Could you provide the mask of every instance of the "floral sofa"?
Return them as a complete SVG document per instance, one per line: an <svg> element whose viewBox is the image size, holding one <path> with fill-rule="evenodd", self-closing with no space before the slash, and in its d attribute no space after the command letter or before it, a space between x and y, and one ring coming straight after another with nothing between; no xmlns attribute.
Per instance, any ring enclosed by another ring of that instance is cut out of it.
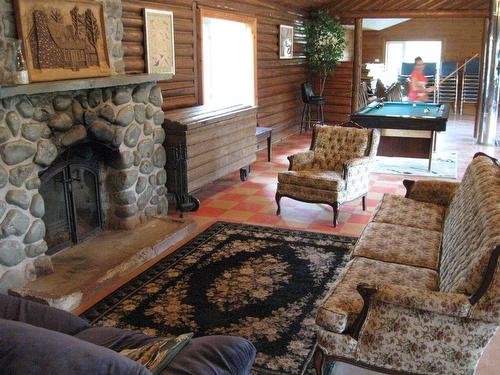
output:
<svg viewBox="0 0 500 375"><path fill-rule="evenodd" d="M350 262L319 309L316 320L318 328L318 345L315 354L316 372L321 375L325 362L332 360L349 363L384 373L413 374L472 374L484 349L500 323L500 168L497 160L478 153L467 169L461 183L431 180L404 181L407 191L406 197L385 195L354 248Z"/></svg>

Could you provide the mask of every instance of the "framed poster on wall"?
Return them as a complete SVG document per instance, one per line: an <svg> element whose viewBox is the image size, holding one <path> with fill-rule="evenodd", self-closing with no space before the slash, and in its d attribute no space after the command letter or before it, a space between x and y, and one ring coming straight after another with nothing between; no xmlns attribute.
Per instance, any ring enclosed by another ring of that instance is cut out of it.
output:
<svg viewBox="0 0 500 375"><path fill-rule="evenodd" d="M293 58L293 39L294 29L292 26L280 25L280 33L279 38L280 44L279 48L280 54L280 59L289 59Z"/></svg>
<svg viewBox="0 0 500 375"><path fill-rule="evenodd" d="M173 12L153 9L144 9L144 21L145 51L146 69L147 73L155 73L164 74L166 73L175 74L174 30L173 25Z"/></svg>

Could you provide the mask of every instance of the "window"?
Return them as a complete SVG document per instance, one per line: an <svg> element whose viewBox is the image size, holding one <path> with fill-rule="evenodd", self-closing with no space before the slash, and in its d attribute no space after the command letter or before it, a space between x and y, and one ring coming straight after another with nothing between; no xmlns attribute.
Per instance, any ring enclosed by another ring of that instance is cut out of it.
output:
<svg viewBox="0 0 500 375"><path fill-rule="evenodd" d="M441 51L442 45L441 41L390 41L386 43L385 74L385 83L391 83L397 81L398 76L401 72L402 64L407 63L413 64L416 57L419 56L427 63L435 63L438 70L437 75L439 75L439 70L441 58Z"/></svg>
<svg viewBox="0 0 500 375"><path fill-rule="evenodd" d="M255 63L256 57L255 35L256 31L256 22L254 18L216 11L201 9L200 14L201 33L202 95L204 104L216 106L227 106L239 104L250 105L255 105L256 85Z"/></svg>

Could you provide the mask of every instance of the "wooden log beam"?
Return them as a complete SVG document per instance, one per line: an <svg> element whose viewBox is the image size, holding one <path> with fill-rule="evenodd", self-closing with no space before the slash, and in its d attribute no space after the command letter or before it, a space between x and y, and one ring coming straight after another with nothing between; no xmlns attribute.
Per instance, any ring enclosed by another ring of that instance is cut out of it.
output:
<svg viewBox="0 0 500 375"><path fill-rule="evenodd" d="M489 14L488 9L452 10L362 10L340 11L334 9L330 9L329 13L333 16L343 19L372 18L487 18Z"/></svg>
<svg viewBox="0 0 500 375"><path fill-rule="evenodd" d="M351 108L352 112L358 111L359 107L359 93L361 81L362 59L362 51L363 19L359 18L355 19L354 40L354 48L352 80L352 97Z"/></svg>

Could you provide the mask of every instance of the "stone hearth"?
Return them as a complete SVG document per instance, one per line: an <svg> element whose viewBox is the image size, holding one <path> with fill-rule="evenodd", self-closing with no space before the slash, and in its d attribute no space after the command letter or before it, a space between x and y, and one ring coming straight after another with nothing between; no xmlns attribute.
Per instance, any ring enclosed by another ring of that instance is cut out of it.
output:
<svg viewBox="0 0 500 375"><path fill-rule="evenodd" d="M138 226L132 231L127 230L107 231L89 240L57 254L52 257L55 272L28 284L24 287L12 289L11 294L38 301L69 311L77 309L81 312L112 291L143 268L149 262L169 253L174 249L176 244L188 237L196 231L197 225L192 219L178 220L167 218L156 218Z"/></svg>

